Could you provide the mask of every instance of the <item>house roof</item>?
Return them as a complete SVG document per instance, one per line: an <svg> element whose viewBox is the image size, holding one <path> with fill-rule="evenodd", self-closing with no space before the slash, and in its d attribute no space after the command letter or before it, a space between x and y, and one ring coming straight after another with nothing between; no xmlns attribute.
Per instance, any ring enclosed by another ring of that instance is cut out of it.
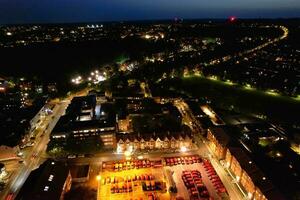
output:
<svg viewBox="0 0 300 200"><path fill-rule="evenodd" d="M116 135L117 139L117 141L123 141L128 140L132 142L136 141L155 141L159 139L159 140L164 141L174 140L187 139L191 138L191 137L190 133L180 132L167 132L155 133L156 132L152 133L142 134L137 133L123 134L119 133Z"/></svg>
<svg viewBox="0 0 300 200"><path fill-rule="evenodd" d="M221 145L225 147L229 144L230 140L230 138L226 132L225 132L223 128L218 127L214 127L209 129L210 131Z"/></svg>

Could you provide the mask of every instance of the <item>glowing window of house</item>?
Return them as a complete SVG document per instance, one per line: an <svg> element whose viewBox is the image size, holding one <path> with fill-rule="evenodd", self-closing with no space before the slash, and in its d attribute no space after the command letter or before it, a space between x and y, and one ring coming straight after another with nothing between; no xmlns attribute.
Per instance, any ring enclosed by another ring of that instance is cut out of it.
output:
<svg viewBox="0 0 300 200"><path fill-rule="evenodd" d="M53 180L54 176L54 175L51 174L48 179L49 183L50 182Z"/></svg>
<svg viewBox="0 0 300 200"><path fill-rule="evenodd" d="M45 186L44 189L44 191L48 191L49 190L49 186Z"/></svg>

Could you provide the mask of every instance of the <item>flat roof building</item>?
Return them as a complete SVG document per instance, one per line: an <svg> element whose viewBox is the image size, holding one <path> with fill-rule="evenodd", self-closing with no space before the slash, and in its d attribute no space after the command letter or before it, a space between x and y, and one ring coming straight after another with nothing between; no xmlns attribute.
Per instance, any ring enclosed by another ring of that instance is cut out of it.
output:
<svg viewBox="0 0 300 200"><path fill-rule="evenodd" d="M70 190L72 181L71 174L69 168L66 163L52 160L48 160L42 164L39 168L31 172L31 173L26 181L15 199L18 200L63 200L66 192Z"/></svg>
<svg viewBox="0 0 300 200"><path fill-rule="evenodd" d="M56 140L67 139L68 137L79 138L83 138L87 139L93 137L98 137L103 143L105 148L113 148L115 145L116 116L113 107L113 103L104 103L98 104L94 95L90 95L88 96L80 97L76 97L72 99L71 103L68 107L65 115L61 117L53 130L51 134L51 139Z"/></svg>

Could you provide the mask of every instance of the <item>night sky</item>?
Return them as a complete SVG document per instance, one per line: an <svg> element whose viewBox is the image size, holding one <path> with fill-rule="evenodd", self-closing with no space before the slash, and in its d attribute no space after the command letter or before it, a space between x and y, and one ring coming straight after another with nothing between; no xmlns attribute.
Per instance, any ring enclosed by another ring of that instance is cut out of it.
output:
<svg viewBox="0 0 300 200"><path fill-rule="evenodd" d="M300 17L300 0L0 0L0 24L19 23L39 23L72 22L114 21L117 20L133 20L156 19L171 19L176 17L185 18L224 18L233 15L243 18L266 18L289 17Z"/></svg>

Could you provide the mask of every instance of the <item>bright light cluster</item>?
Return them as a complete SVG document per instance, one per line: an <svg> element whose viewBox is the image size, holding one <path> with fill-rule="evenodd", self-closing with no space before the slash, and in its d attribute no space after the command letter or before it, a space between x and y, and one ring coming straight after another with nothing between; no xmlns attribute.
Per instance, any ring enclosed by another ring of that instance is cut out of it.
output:
<svg viewBox="0 0 300 200"><path fill-rule="evenodd" d="M95 84L106 80L105 76L106 74L105 72L101 73L97 70L96 70L92 72L91 71L90 75L87 80L90 82L93 82Z"/></svg>
<svg viewBox="0 0 300 200"><path fill-rule="evenodd" d="M85 78L82 78L82 76L77 76L77 77L72 79L71 81L72 83L77 85L82 83L84 81L91 82L95 84L97 84L98 83L106 80L106 72L102 72L104 73L97 71L99 70L97 70L90 72L90 76L87 77L85 81Z"/></svg>
<svg viewBox="0 0 300 200"><path fill-rule="evenodd" d="M83 83L81 82L83 81L81 76L79 76L77 77L72 79L72 83L77 84Z"/></svg>

